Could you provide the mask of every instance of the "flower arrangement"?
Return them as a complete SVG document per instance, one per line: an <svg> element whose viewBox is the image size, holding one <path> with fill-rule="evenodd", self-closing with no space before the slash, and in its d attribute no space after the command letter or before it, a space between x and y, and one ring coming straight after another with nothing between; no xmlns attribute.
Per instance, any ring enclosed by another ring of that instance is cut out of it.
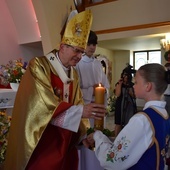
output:
<svg viewBox="0 0 170 170"><path fill-rule="evenodd" d="M112 131L111 131L108 129L105 128L102 130L103 134L104 134L109 137L113 136L112 135ZM95 132L95 129L90 127L89 129L88 127L86 134L87 132L87 136L88 135Z"/></svg>
<svg viewBox="0 0 170 170"><path fill-rule="evenodd" d="M3 163L5 159L5 157L8 141L8 134L10 126L11 120L11 116L7 116L7 115L4 111L0 111L0 164L4 164Z"/></svg>
<svg viewBox="0 0 170 170"><path fill-rule="evenodd" d="M3 84L15 83L19 83L20 82L22 77L26 70L27 64L27 62L22 62L22 59L20 58L16 60L10 60L7 65L0 65L0 74L1 80Z"/></svg>
<svg viewBox="0 0 170 170"><path fill-rule="evenodd" d="M107 109L108 113L110 113L115 111L116 97L113 93L111 96L110 94L110 96L107 101L108 101Z"/></svg>

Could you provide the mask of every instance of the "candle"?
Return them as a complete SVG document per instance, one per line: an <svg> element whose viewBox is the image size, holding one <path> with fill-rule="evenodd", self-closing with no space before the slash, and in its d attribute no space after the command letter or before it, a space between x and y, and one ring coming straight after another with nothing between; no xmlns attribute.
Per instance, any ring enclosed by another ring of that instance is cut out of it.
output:
<svg viewBox="0 0 170 170"><path fill-rule="evenodd" d="M104 104L104 101L105 97L104 99L105 95L105 88L100 85L102 84L99 84L99 86L95 88L95 103L100 104ZM103 130L104 126L104 119L103 118L100 120L95 120L94 123L94 128L99 130Z"/></svg>

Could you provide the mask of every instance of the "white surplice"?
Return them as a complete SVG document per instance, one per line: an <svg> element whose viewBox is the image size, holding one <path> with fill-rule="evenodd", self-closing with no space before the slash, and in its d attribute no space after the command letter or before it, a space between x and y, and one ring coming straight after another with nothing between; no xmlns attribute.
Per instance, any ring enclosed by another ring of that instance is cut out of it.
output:
<svg viewBox="0 0 170 170"><path fill-rule="evenodd" d="M80 61L76 66L76 68L80 77L80 87L83 93L83 98L85 102L85 103L89 103L94 102L93 89L94 84L97 84L102 83L104 87L108 90L110 86L106 75L103 70L102 65L100 61L93 57L89 58L88 56L84 55ZM105 99L107 99L107 96L105 96Z"/></svg>

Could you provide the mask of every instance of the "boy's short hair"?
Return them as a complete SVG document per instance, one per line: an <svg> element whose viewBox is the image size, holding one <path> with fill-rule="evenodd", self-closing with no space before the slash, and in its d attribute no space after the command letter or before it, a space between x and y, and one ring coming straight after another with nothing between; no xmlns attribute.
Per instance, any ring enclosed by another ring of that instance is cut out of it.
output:
<svg viewBox="0 0 170 170"><path fill-rule="evenodd" d="M98 38L95 32L94 32L90 30L88 41L88 45L92 44L95 45L97 44Z"/></svg>

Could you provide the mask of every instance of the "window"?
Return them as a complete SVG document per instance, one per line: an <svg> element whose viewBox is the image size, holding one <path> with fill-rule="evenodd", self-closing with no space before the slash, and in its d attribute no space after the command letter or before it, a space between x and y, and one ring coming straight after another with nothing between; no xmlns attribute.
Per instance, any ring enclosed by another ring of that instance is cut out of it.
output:
<svg viewBox="0 0 170 170"><path fill-rule="evenodd" d="M140 68L139 67L145 64L150 63L161 63L161 51L159 50L152 50L148 51L134 51L134 56L133 54L134 60L133 59L134 63L134 67L136 70Z"/></svg>

